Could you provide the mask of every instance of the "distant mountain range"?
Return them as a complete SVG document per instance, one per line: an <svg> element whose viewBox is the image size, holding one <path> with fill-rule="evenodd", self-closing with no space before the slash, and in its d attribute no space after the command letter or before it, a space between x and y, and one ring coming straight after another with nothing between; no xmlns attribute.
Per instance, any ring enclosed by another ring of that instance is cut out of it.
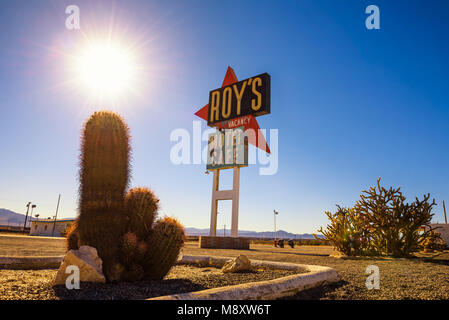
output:
<svg viewBox="0 0 449 320"><path fill-rule="evenodd" d="M239 230L238 235L243 237L264 238L274 238L274 231L269 231L259 232L255 231ZM309 233L301 234L295 234L281 230L276 231L276 238L293 239L314 239L313 234L307 234ZM185 228L187 235L194 236L209 235L209 229L203 229L193 228ZM217 229L217 235L221 236L225 234L228 236L230 235L230 231L228 228L224 233L223 229ZM318 238L324 238L324 236L316 234Z"/></svg>
<svg viewBox="0 0 449 320"><path fill-rule="evenodd" d="M24 214L17 213L7 209L0 209L0 226L23 226L24 222L25 216ZM245 237L262 238L274 238L274 232L270 231L260 232L243 230L239 230L239 236ZM276 233L276 238L293 239L314 239L313 234L295 234L287 232L279 229ZM187 235L192 236L209 235L209 229L202 229L190 227L185 228ZM223 235L223 229L218 229L216 234L220 236ZM28 216L28 221L34 220L36 218ZM229 236L230 234L230 230L226 229L225 233ZM320 238L325 238L321 235L316 235Z"/></svg>
<svg viewBox="0 0 449 320"><path fill-rule="evenodd" d="M17 213L7 209L1 208L0 209L0 226L23 226L23 225L25 221L25 214L23 214ZM28 220L29 221L31 221L36 219L35 217L31 217L29 213L27 221L27 226L29 226ZM47 217L40 217L41 219Z"/></svg>
<svg viewBox="0 0 449 320"><path fill-rule="evenodd" d="M0 209L0 225L5 226L23 226L25 217L25 215L17 213L7 209Z"/></svg>

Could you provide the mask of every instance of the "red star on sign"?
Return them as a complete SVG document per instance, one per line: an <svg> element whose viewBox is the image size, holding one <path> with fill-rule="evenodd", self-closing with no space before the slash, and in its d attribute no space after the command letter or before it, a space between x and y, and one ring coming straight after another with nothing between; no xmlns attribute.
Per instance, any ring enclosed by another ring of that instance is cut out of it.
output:
<svg viewBox="0 0 449 320"><path fill-rule="evenodd" d="M244 130L250 129L254 130L255 135L248 135L248 142L265 151L268 153L271 153L267 143L262 133L259 131L260 129L259 125L256 119L253 115L248 115L242 117L218 123L216 126L221 129L230 129L238 127L244 126ZM221 86L224 87L232 84L238 82L238 80L232 68L228 67L225 77ZM195 115L206 121L208 120L209 104L207 104L195 113Z"/></svg>

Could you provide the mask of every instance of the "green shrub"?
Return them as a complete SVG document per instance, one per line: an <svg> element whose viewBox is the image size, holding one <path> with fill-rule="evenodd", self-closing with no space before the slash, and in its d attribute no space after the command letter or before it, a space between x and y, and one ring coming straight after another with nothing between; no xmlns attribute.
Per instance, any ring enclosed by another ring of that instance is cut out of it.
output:
<svg viewBox="0 0 449 320"><path fill-rule="evenodd" d="M353 208L343 208L337 205L337 211L333 214L329 212L325 212L331 222L326 229L321 228L319 232L323 234L328 241L340 252L347 255L361 255L367 246L367 242L365 240L364 224L360 216L358 216Z"/></svg>
<svg viewBox="0 0 449 320"><path fill-rule="evenodd" d="M429 225L433 215L431 211L436 201L429 202L430 195L424 195L423 201L418 199L408 204L399 187L386 189L380 185L380 177L375 187L371 187L368 191L362 191L360 198L353 208L345 209L338 207L336 214L326 213L331 222L326 230L319 229L338 251L348 255L390 255L396 257L407 257L419 249L419 242L421 237L425 237L432 230ZM419 232L423 226L429 226L422 236Z"/></svg>

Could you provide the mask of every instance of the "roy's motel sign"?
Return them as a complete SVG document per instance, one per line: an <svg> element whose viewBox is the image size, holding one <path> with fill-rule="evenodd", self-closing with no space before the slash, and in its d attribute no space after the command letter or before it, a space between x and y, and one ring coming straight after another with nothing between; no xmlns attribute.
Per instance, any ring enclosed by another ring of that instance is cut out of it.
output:
<svg viewBox="0 0 449 320"><path fill-rule="evenodd" d="M212 195L210 229L210 237L216 238L218 200L232 200L232 212L231 237L238 238L238 218L239 196L240 167L248 166L248 142L270 153L269 149L263 137L255 139L246 134L244 130L259 128L255 117L270 113L270 74L264 73L239 82L232 68L228 67L222 87L209 92L209 103L194 114L207 121L208 125L217 128L216 132L208 136L208 143L206 173L213 171ZM233 168L233 188L229 190L219 190L219 183L220 170ZM249 249L249 243L246 239L246 244ZM260 139L264 143L261 148ZM199 246L202 247L202 239Z"/></svg>
<svg viewBox="0 0 449 320"><path fill-rule="evenodd" d="M247 115L251 115L258 116L270 113L270 78L269 74L265 73L260 75L252 77L236 83L210 91L209 96L209 104L208 125L213 126L217 123L233 119Z"/></svg>
<svg viewBox="0 0 449 320"><path fill-rule="evenodd" d="M265 115L270 113L270 75L265 73L210 91L209 96L208 125L213 126L225 123L232 126L241 125L239 128L217 130L217 132L209 135L208 140L208 153L206 169L209 170L224 169L248 166L248 139L244 132L244 128L243 124L247 122L250 115L255 116Z"/></svg>

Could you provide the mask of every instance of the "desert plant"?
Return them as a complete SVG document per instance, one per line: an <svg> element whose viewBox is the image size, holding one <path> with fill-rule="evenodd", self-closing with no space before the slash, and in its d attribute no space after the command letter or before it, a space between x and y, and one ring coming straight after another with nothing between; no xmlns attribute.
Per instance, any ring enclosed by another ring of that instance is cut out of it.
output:
<svg viewBox="0 0 449 320"><path fill-rule="evenodd" d="M447 246L445 240L441 238L441 234L433 230L432 230L424 236L421 236L419 243L420 247L423 251L427 253L437 251L443 251Z"/></svg>
<svg viewBox="0 0 449 320"><path fill-rule="evenodd" d="M429 225L432 217L431 211L436 202L429 203L430 194L425 195L423 200L417 199L411 204L405 202L406 199L400 190L400 187L386 189L380 185L380 177L377 182L377 186L370 187L368 191L363 191L354 208L358 216L360 216L367 222L366 227L370 232L370 242L378 253L400 257L404 257L409 256L412 252L417 251L420 237L419 231L422 226L429 226L429 230L424 232L424 236L432 230Z"/></svg>
<svg viewBox="0 0 449 320"><path fill-rule="evenodd" d="M146 188L132 188L127 194L125 198L125 211L127 223L127 230L135 233L137 237L142 238L148 235L151 230L157 214L159 200L152 191Z"/></svg>
<svg viewBox="0 0 449 320"><path fill-rule="evenodd" d="M95 247L103 261L103 271L108 280L117 280L118 275L111 269L117 269L116 266L119 247L119 241L124 231L125 218L124 209L124 199L129 179L129 159L130 155L129 130L126 124L116 113L101 111L93 114L85 123L81 142L79 203L78 234L83 243Z"/></svg>
<svg viewBox="0 0 449 320"><path fill-rule="evenodd" d="M160 280L166 275L178 257L185 240L185 232L183 226L175 219L166 217L157 221L147 240L148 248L148 252L145 258L145 279Z"/></svg>
<svg viewBox="0 0 449 320"><path fill-rule="evenodd" d="M95 247L103 263L103 271L108 281L151 279L162 279L176 260L184 241L184 229L175 219L165 218L155 223L159 200L152 191L146 188L133 188L126 194L129 178L129 159L131 150L129 144L129 128L119 116L111 112L95 112L85 124L82 137L80 168L80 186L79 215L74 228L70 230L67 239L68 249L77 249L81 244Z"/></svg>
<svg viewBox="0 0 449 320"><path fill-rule="evenodd" d="M407 257L419 249L420 237L426 237L432 230L429 225L433 215L431 211L436 201L429 202L430 194L424 195L423 200L417 199L410 204L405 202L406 198L402 194L399 187L386 189L380 185L380 177L376 186L370 187L368 191L364 190L353 208L344 208L338 207L336 214L326 213L331 223L326 230L319 229L337 250L348 255L391 255L397 257ZM423 234L419 232L423 226L427 229Z"/></svg>
<svg viewBox="0 0 449 320"><path fill-rule="evenodd" d="M364 224L363 220L355 212L353 208L345 208L337 205L337 211L333 214L330 212L325 212L330 221L330 225L328 225L326 229L320 228L319 232L323 234L328 241L340 252L349 256L352 255L359 255L363 253L363 250L367 248L367 243L365 235Z"/></svg>

